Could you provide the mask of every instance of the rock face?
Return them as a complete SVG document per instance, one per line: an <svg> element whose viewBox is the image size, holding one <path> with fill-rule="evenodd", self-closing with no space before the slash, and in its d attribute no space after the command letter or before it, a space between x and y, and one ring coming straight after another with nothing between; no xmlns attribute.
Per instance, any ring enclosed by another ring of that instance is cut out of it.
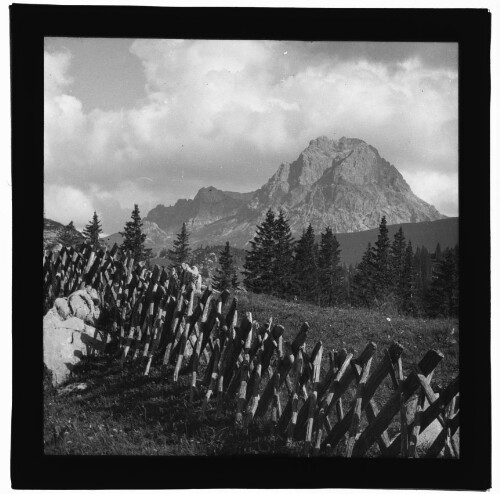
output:
<svg viewBox="0 0 500 494"><path fill-rule="evenodd" d="M58 222L51 220L47 218L44 218L43 239L43 244L44 248L49 248L55 251L60 250L61 246L56 244L58 244L57 240L60 234L65 227L64 225ZM75 234L79 241L83 241L84 239L83 235L77 230Z"/></svg>
<svg viewBox="0 0 500 494"><path fill-rule="evenodd" d="M254 236L256 224L262 221L268 208L283 209L287 214L292 232L297 237L310 222L318 233L328 226L336 233L354 232L377 228L381 219L385 214L388 224L411 223L436 220L446 218L433 207L416 196L396 168L380 156L379 152L372 146L359 139L343 137L336 141L323 136L313 140L294 162L281 164L275 174L257 191L244 194L219 190L212 186L200 189L194 199L181 199L173 206L159 205L149 212L145 220L145 228L151 246L166 246L175 236L185 221L191 233L190 243L195 246L201 243L222 244L228 241L235 247L245 247Z"/></svg>
<svg viewBox="0 0 500 494"><path fill-rule="evenodd" d="M329 226L337 233L360 231L378 227L381 219L385 214L388 224L421 222L445 218L435 208L417 197L396 168L381 157L376 149L359 139L342 138L336 141L323 136L310 142L309 146L302 152L296 161L290 164L284 163L273 176L255 195L250 207L259 210L282 207L288 214L290 225L293 232L301 232L310 222L317 232Z"/></svg>
<svg viewBox="0 0 500 494"><path fill-rule="evenodd" d="M185 221L191 230L234 215L252 199L254 193L245 193L228 192L222 191L212 186L210 186L200 189L194 199L181 199L173 206L166 207L162 205L159 205L149 212L146 219L149 223L154 223L167 234L176 234Z"/></svg>
<svg viewBox="0 0 500 494"><path fill-rule="evenodd" d="M92 288L75 292L67 298L56 299L54 306L43 318L43 336L44 364L52 373L52 382L55 387L64 383L69 376L74 366L85 356L94 354L103 351L110 338L90 324L96 324L99 316L99 309L95 304L98 300L97 293Z"/></svg>

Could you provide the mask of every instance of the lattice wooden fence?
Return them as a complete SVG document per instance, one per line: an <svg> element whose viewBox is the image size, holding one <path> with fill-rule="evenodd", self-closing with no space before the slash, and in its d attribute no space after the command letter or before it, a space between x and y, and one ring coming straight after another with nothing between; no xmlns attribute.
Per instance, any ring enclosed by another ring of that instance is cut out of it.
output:
<svg viewBox="0 0 500 494"><path fill-rule="evenodd" d="M59 254L45 253L43 266L45 307L50 307L56 298L90 285L99 292L102 304L112 315L103 329L109 332L117 343L117 357L123 362L136 359L146 376L154 364L165 370L165 379L178 383L180 374L189 376L190 402L204 414L234 413L234 426L244 432L256 420L269 420L276 434L290 447L301 447L304 455L334 454L349 457L377 456L416 458L418 436L436 419L443 428L425 453L425 457L435 457L443 453L445 457L459 458L459 446L455 434L459 426L458 376L436 395L430 384L434 370L444 357L439 351L429 350L407 376L403 375L402 346L395 342L382 352L376 364L377 347L371 341L357 357L343 349L328 351L326 371L322 369L325 351L322 342L317 342L309 354L306 349L309 325L304 323L292 342L284 341L285 329L269 320L261 325L248 313L238 317L238 300L227 291L220 293L208 287L201 293L195 293L187 271L176 276L157 266L151 270L127 257L119 259L116 245L109 251L93 252L87 245L77 249L62 249ZM376 391L388 384L393 387L382 405L375 399ZM418 398L414 418L408 422L407 403L416 394ZM388 437L391 425L394 437Z"/></svg>

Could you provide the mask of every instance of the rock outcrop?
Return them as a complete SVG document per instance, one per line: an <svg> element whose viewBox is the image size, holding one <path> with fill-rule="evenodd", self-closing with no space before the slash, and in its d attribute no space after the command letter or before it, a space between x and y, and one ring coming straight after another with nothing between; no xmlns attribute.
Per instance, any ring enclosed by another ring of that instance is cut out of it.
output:
<svg viewBox="0 0 500 494"><path fill-rule="evenodd" d="M300 233L310 222L317 232L329 226L337 233L360 231L378 227L382 216L386 216L388 224L411 223L436 220L444 217L433 207L416 196L397 169L379 155L378 150L359 139L342 138L336 141L323 136L310 142L309 146L302 152L296 161L290 164L284 163L270 179L255 195L249 208L265 211L270 208L276 209L283 208L287 213L292 231Z"/></svg>
<svg viewBox="0 0 500 494"><path fill-rule="evenodd" d="M44 363L52 375L52 385L58 386L64 383L71 373L72 369L83 357L104 351L107 344L110 340L109 336L95 327L98 321L100 313L98 306L99 297L94 289L88 288L73 293L67 298L60 298L55 301L54 305L43 318L43 341Z"/></svg>

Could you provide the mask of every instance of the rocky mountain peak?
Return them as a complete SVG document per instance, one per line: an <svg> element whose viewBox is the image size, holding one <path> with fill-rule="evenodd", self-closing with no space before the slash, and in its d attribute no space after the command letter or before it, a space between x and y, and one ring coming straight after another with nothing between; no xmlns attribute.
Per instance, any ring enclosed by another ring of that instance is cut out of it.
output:
<svg viewBox="0 0 500 494"><path fill-rule="evenodd" d="M377 228L384 214L389 224L429 221L445 218L432 206L415 196L399 171L381 156L376 148L358 138L342 137L337 140L322 136L312 140L293 162L283 162L269 180L258 191L245 193L223 191L213 186L202 187L193 199L179 201L173 206L167 207L160 205L150 211L146 219L154 223L169 235L176 234L183 222L187 223L192 233L192 241L206 242L223 244L227 240L242 247L254 236L256 224L260 222L269 208L276 210L281 208L286 212L293 233L298 235L310 222L317 233L329 225L337 234ZM152 227L158 238L162 235Z"/></svg>
<svg viewBox="0 0 500 494"><path fill-rule="evenodd" d="M194 202L213 203L217 203L227 198L227 195L222 191L212 186L207 186L209 187L204 187L199 190L194 199Z"/></svg>

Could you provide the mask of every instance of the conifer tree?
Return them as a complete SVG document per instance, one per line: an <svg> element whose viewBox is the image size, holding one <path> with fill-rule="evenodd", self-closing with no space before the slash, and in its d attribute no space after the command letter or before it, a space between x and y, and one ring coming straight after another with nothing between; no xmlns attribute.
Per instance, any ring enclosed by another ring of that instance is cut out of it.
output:
<svg viewBox="0 0 500 494"><path fill-rule="evenodd" d="M389 261L389 252L390 242L388 234L388 230L385 216L383 216L379 227L379 235L374 247L375 263L374 283L375 293L375 298L380 302L382 302L388 294L390 290L391 281Z"/></svg>
<svg viewBox="0 0 500 494"><path fill-rule="evenodd" d="M217 290L221 291L232 288L237 288L234 285L235 282L237 286L237 277L235 268L233 262L233 258L231 254L229 242L226 242L225 248L220 252L219 261L219 266L217 269L213 279L213 287Z"/></svg>
<svg viewBox="0 0 500 494"><path fill-rule="evenodd" d="M94 211L93 218L89 223L84 229L82 233L86 240L86 243L90 244L94 250L98 250L101 246L99 238L101 233L102 233L102 229L101 222L98 217L96 211Z"/></svg>
<svg viewBox="0 0 500 494"><path fill-rule="evenodd" d="M274 282L272 273L274 258L274 252L276 219L273 211L270 209L266 212L266 217L262 224L257 225L257 231L254 239L250 242L251 250L246 253L244 268L244 274L245 278L244 283L247 289L256 293L270 293Z"/></svg>
<svg viewBox="0 0 500 494"><path fill-rule="evenodd" d="M131 255L135 262L147 261L151 255L151 249L145 247L146 234L142 232L143 223L142 222L138 205L134 203L134 208L131 215L131 221L126 222L123 232L119 232L123 239L122 243L120 246L120 251L122 255Z"/></svg>
<svg viewBox="0 0 500 494"><path fill-rule="evenodd" d="M330 227L327 227L324 233L321 233L321 240L318 259L318 268L319 272L318 277L321 303L331 306L337 304L342 297L343 285L342 268L340 265L340 246Z"/></svg>
<svg viewBox="0 0 500 494"><path fill-rule="evenodd" d="M285 296L291 292L293 280L293 260L294 244L287 218L283 210L280 210L279 214L275 221L274 236L274 262L272 284L272 294L279 296Z"/></svg>
<svg viewBox="0 0 500 494"><path fill-rule="evenodd" d="M369 307L373 302L376 294L375 283L375 277L377 272L375 248L369 243L361 261L357 267L353 278L352 287L352 292L353 300L356 305L361 305Z"/></svg>
<svg viewBox="0 0 500 494"><path fill-rule="evenodd" d="M74 247L80 243L78 232L74 226L73 221L69 221L71 222L63 228L59 234L58 238L58 242L65 247Z"/></svg>
<svg viewBox="0 0 500 494"><path fill-rule="evenodd" d="M432 282L428 294L428 311L431 316L443 316L447 317L451 316L458 315L458 273L456 259L452 250L447 247L441 254L440 261L436 263L433 269Z"/></svg>
<svg viewBox="0 0 500 494"><path fill-rule="evenodd" d="M171 262L168 268L177 268L184 263L189 261L191 257L191 249L189 245L189 238L190 234L187 229L185 221L183 223L181 229L177 235L176 239L173 243L173 249L168 249L168 257Z"/></svg>
<svg viewBox="0 0 500 494"><path fill-rule="evenodd" d="M414 259L415 271L415 306L420 311L425 312L428 295L427 294L430 282L432 269L431 266L431 261L429 253L425 246L417 247Z"/></svg>
<svg viewBox="0 0 500 494"><path fill-rule="evenodd" d="M438 242L436 246L435 252L434 255L434 260L439 263L441 261L442 253L440 243Z"/></svg>
<svg viewBox="0 0 500 494"><path fill-rule="evenodd" d="M404 297L403 292L406 285L406 274L405 270L406 264L406 242L402 228L401 226L394 236L394 239L390 248L389 262L391 282L391 286L396 298L398 308L402 308L404 301Z"/></svg>
<svg viewBox="0 0 500 494"><path fill-rule="evenodd" d="M405 249L401 280L397 294L399 308L402 312L410 314L415 314L417 307L415 297L415 271L413 251L411 240Z"/></svg>
<svg viewBox="0 0 500 494"><path fill-rule="evenodd" d="M310 223L308 227L303 233L296 245L294 266L295 292L298 296L305 300L313 301L317 301L318 297L318 280L317 257L317 247L315 243L314 229Z"/></svg>

